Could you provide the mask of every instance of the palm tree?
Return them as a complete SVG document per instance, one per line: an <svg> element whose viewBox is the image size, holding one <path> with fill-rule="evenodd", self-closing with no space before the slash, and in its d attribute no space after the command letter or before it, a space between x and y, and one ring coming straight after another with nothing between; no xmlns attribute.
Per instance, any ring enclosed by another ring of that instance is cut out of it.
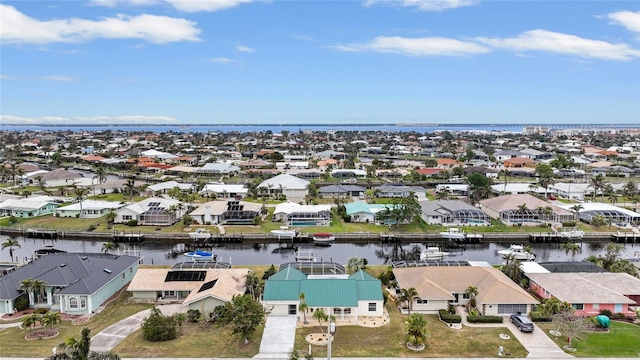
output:
<svg viewBox="0 0 640 360"><path fill-rule="evenodd" d="M451 194L449 188L444 187L446 188L444 188L437 192L435 196L436 200L447 200L450 198Z"/></svg>
<svg viewBox="0 0 640 360"><path fill-rule="evenodd" d="M422 314L412 314L407 321L407 330L406 337L408 344L412 346L413 348L417 348L424 344L427 334L426 328L427 322L425 318Z"/></svg>
<svg viewBox="0 0 640 360"><path fill-rule="evenodd" d="M304 292L302 292L299 294L299 298L300 302L298 308L298 310L302 312L303 314L304 319L303 324L308 324L306 317L306 311L308 308L308 306L305 300L305 296Z"/></svg>
<svg viewBox="0 0 640 360"><path fill-rule="evenodd" d="M16 247L21 247L21 246L18 241L12 238L8 238L5 242L2 243L1 248L3 251L5 248L9 248L10 258L11 256L11 260L13 263L14 253L13 248Z"/></svg>
<svg viewBox="0 0 640 360"><path fill-rule="evenodd" d="M604 199L605 191L608 196L610 196L614 191L613 187L611 184L607 183L605 184L604 184L602 193L601 194L601 202L604 202Z"/></svg>
<svg viewBox="0 0 640 360"><path fill-rule="evenodd" d="M102 166L99 166L94 169L95 174L93 178L98 180L98 184L101 185L106 181L107 177L107 173L106 169ZM94 187L94 196L96 195L95 190L95 184Z"/></svg>
<svg viewBox="0 0 640 360"><path fill-rule="evenodd" d="M504 178L504 184L503 193L507 194L506 193L506 190L509 176L513 173L507 168L503 168L499 173L500 176L501 174Z"/></svg>
<svg viewBox="0 0 640 360"><path fill-rule="evenodd" d="M26 329L27 328L31 329L33 327L39 322L41 317L38 313L33 313L28 315L24 316L21 322L21 327Z"/></svg>
<svg viewBox="0 0 640 360"><path fill-rule="evenodd" d="M109 253L109 251L117 249L118 247L115 243L111 242L107 242L102 244L102 251L105 253Z"/></svg>
<svg viewBox="0 0 640 360"><path fill-rule="evenodd" d="M572 255L571 260L573 261L575 255L581 253L582 253L582 249L579 244L570 242L566 242L561 245L560 248L565 250L565 254L568 256L571 251Z"/></svg>
<svg viewBox="0 0 640 360"><path fill-rule="evenodd" d="M575 204L577 205L572 206L569 210L574 213L574 220L577 221L578 219L578 215L580 211L580 210L584 209L584 206L580 204Z"/></svg>
<svg viewBox="0 0 640 360"><path fill-rule="evenodd" d="M471 308L475 308L476 306L476 297L478 294L478 288L475 286L468 286L465 291L464 295L469 298L469 307Z"/></svg>
<svg viewBox="0 0 640 360"><path fill-rule="evenodd" d="M33 292L35 297L36 303L35 302L36 308L38 304L39 304L43 294L46 290L46 283L43 281L36 279L34 279L31 286Z"/></svg>
<svg viewBox="0 0 640 360"><path fill-rule="evenodd" d="M83 200L89 191L87 188L78 187L74 185L74 198L78 201L80 206L80 210L79 217L82 218L83 212Z"/></svg>
<svg viewBox="0 0 640 360"><path fill-rule="evenodd" d="M634 180L629 180L624 186L622 190L624 195L629 198L631 198L638 194L638 187Z"/></svg>
<svg viewBox="0 0 640 360"><path fill-rule="evenodd" d="M324 334L324 328L322 324L323 321L327 321L328 317L324 310L320 308L319 308L314 311L312 315L313 319L317 320L321 329L322 334Z"/></svg>
<svg viewBox="0 0 640 360"><path fill-rule="evenodd" d="M408 289L401 289L401 295L399 298L400 301L404 302L406 301L408 305L408 314L411 315L413 300L418 294L417 290L412 287Z"/></svg>
<svg viewBox="0 0 640 360"><path fill-rule="evenodd" d="M40 321L45 328L52 330L57 325L61 323L61 317L60 313L56 312L52 312L50 311L46 313L41 317Z"/></svg>
<svg viewBox="0 0 640 360"><path fill-rule="evenodd" d="M29 298L29 303L30 305L35 303L33 289L33 284L35 280L31 278L23 279L20 283L20 290L21 290L27 293Z"/></svg>
<svg viewBox="0 0 640 360"><path fill-rule="evenodd" d="M130 195L130 202L133 202L134 197L138 191L138 190L135 185L135 180L131 178L129 178L123 186L123 192L126 194Z"/></svg>
<svg viewBox="0 0 640 360"><path fill-rule="evenodd" d="M594 202L596 197L597 191L603 189L605 184L604 179L604 175L601 173L590 179L589 186L593 188L593 198Z"/></svg>

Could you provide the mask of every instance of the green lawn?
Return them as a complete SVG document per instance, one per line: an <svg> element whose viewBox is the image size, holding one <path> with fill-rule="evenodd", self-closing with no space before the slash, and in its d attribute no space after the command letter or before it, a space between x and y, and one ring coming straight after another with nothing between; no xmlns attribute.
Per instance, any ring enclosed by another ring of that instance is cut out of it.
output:
<svg viewBox="0 0 640 360"><path fill-rule="evenodd" d="M569 354L579 357L640 357L640 326L624 322L612 321L610 325L610 331L606 333L599 332L589 333L582 339L574 339L573 345L578 350ZM559 338L550 337L561 347L567 344L567 339L561 335ZM539 327L547 332L553 328L552 323L536 323Z"/></svg>

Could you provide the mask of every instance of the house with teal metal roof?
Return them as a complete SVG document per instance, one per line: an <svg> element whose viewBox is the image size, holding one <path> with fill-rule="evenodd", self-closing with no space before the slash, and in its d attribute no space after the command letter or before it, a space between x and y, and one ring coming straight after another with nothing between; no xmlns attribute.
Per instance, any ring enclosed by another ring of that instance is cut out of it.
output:
<svg viewBox="0 0 640 360"><path fill-rule="evenodd" d="M371 223L380 224L394 224L395 220L389 217L385 210L392 210L394 205L392 204L369 204L365 202L359 201L345 204L346 213L351 217L351 222Z"/></svg>
<svg viewBox="0 0 640 360"><path fill-rule="evenodd" d="M307 318L311 318L313 313L316 309L323 309L324 313L334 315L336 320L357 322L359 316L382 316L384 306L381 281L361 270L351 275L346 274L324 275L308 275L292 267L288 267L272 275L266 282L262 301L265 307L270 310L270 316L296 316L300 321L304 315L298 310L300 302L300 294L304 293L307 306Z"/></svg>

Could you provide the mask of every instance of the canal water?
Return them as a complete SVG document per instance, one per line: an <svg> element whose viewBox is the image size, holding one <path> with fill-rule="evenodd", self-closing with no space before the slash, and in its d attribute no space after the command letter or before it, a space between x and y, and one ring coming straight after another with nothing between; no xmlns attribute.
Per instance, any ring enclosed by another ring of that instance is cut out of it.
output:
<svg viewBox="0 0 640 360"><path fill-rule="evenodd" d="M427 244L420 243L410 244L382 244L378 241L366 244L342 243L334 243L329 246L316 246L312 244L296 245L304 249L309 248L318 261L334 261L346 265L351 257L366 258L369 264L389 264L393 261L406 260L417 260L421 251ZM214 251L219 261L228 262L234 265L277 265L294 260L295 250L288 248L282 248L277 244L226 244L211 248L200 248L200 250ZM147 241L136 246L120 244L118 249L110 252L115 253L127 250L138 250L144 264L169 265L190 260L182 254L186 251L184 243L172 241ZM31 258L36 250L51 247L69 252L101 252L104 240L57 240L16 237L22 247L13 249L15 256L21 261ZM451 253L444 260L461 260L486 261L492 264L500 264L504 261L495 251L506 248L509 243L496 243L486 242L482 244L468 245L463 249L442 249ZM536 255L535 262L571 260L571 255L560 249L560 244L529 244ZM581 260L588 256L604 254L605 243L581 243L583 252L575 255L574 260ZM640 249L640 244L627 244L623 256L631 259ZM9 249L0 250L0 262L10 262ZM0 244L9 237L0 235Z"/></svg>

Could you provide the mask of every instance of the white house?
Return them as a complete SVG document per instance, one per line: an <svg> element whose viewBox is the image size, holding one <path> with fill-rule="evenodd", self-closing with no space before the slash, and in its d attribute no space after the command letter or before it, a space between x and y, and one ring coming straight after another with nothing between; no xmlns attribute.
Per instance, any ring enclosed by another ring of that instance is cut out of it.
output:
<svg viewBox="0 0 640 360"><path fill-rule="evenodd" d="M218 184L210 183L205 185L199 193L205 196L210 197L215 197L220 199L231 198L240 199L246 197L248 193L248 188L243 184L224 184L222 183Z"/></svg>
<svg viewBox="0 0 640 360"><path fill-rule="evenodd" d="M264 181L258 185L258 189L261 194L265 194L274 195L283 194L288 200L297 202L300 201L306 197L308 193L308 189L309 181L287 174L281 174Z"/></svg>
<svg viewBox="0 0 640 360"><path fill-rule="evenodd" d="M55 209L55 216L60 217L96 218L101 217L112 211L116 211L126 206L126 203L94 200L83 200L83 201Z"/></svg>
<svg viewBox="0 0 640 360"><path fill-rule="evenodd" d="M178 221L185 213L185 206L178 200L156 197L152 197L129 205L117 211L114 223L126 223L135 219L138 225L171 225Z"/></svg>
<svg viewBox="0 0 640 360"><path fill-rule="evenodd" d="M301 205L297 203L288 202L276 205L276 207L273 215L274 217L274 221L281 221L290 226L329 226L331 221L331 206L327 204L315 205Z"/></svg>

